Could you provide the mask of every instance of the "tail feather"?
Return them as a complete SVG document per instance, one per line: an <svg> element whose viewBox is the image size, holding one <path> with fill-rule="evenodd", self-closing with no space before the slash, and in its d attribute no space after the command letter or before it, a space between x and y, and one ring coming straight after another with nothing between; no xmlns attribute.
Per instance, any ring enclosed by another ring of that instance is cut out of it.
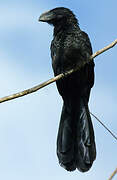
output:
<svg viewBox="0 0 117 180"><path fill-rule="evenodd" d="M80 101L79 107L75 108L75 110L70 112L64 104L63 106L58 134L57 141L57 153L60 165L66 169L66 170L71 171L75 170L76 168L83 172L88 171L92 165L93 161L95 160L96 154L96 149L95 144L94 133L90 115L89 112L87 103L82 99Z"/></svg>
<svg viewBox="0 0 117 180"><path fill-rule="evenodd" d="M76 151L77 167L80 171L84 172L89 170L91 168L92 164L96 157L96 152L95 141L93 127L89 111L87 102L84 101L86 100L81 99L80 108L80 116L77 125L77 140Z"/></svg>
<svg viewBox="0 0 117 180"><path fill-rule="evenodd" d="M65 109L65 105L63 105L62 113L61 115L61 119L59 127L58 135L57 140L57 153L60 165L66 169L66 170L71 171L75 170L76 168L75 158L74 156L75 152L74 143L73 137L74 139L72 128L73 130L72 125L72 120L70 114L68 113L66 107Z"/></svg>

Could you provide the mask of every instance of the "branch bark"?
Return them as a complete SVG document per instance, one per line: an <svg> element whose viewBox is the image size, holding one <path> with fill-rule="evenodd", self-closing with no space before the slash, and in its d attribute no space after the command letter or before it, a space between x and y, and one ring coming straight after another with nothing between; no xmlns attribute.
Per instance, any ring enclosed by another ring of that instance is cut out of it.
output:
<svg viewBox="0 0 117 180"><path fill-rule="evenodd" d="M107 180L112 180L113 178L117 173L117 167L111 175L109 179Z"/></svg>
<svg viewBox="0 0 117 180"><path fill-rule="evenodd" d="M0 98L0 103L4 103L3 102L11 100L17 98L30 94L37 91L42 88L56 81L69 75L76 71L81 70L79 69L85 65L85 64L90 62L92 59L101 54L109 49L113 47L117 44L117 38L116 40L112 42L112 43L96 52L93 54L91 56L87 62L84 62L79 66L74 69L72 69L64 73L62 73L53 78L50 79L38 85L33 87L17 93L7 96Z"/></svg>

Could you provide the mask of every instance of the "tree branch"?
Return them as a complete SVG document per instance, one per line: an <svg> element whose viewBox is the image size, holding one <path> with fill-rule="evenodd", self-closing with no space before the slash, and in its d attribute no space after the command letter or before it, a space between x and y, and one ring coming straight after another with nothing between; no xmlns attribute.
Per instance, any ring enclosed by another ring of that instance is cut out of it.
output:
<svg viewBox="0 0 117 180"><path fill-rule="evenodd" d="M112 43L107 46L96 52L92 55L91 56L88 61L84 62L74 69L72 69L64 73L62 73L53 78L50 79L40 84L29 89L27 89L23 91L7 96L0 98L0 103L4 103L3 102L11 100L17 98L30 94L50 84L58 80L67 76L76 71L80 70L82 66L83 67L86 63L89 63L92 59L101 54L109 49L113 47L117 44L117 38L116 40L112 42Z"/></svg>
<svg viewBox="0 0 117 180"><path fill-rule="evenodd" d="M107 180L112 180L113 178L117 173L117 167L111 175L109 179Z"/></svg>
<svg viewBox="0 0 117 180"><path fill-rule="evenodd" d="M102 122L98 117L97 119L97 115L96 117L93 113L90 112L90 113L102 126L112 135L115 140L117 140L117 137L107 126L103 123Z"/></svg>

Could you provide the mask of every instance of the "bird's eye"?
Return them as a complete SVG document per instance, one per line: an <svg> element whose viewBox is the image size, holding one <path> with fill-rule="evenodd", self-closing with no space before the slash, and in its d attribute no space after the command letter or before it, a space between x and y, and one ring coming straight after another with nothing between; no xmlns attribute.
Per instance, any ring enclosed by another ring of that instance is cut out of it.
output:
<svg viewBox="0 0 117 180"><path fill-rule="evenodd" d="M63 18L63 15L62 14L58 14L57 17L57 19L59 19Z"/></svg>

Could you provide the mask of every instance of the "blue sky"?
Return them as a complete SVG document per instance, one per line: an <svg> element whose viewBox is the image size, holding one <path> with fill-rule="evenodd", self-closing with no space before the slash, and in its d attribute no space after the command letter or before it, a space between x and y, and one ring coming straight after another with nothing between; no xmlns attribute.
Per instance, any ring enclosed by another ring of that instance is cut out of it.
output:
<svg viewBox="0 0 117 180"><path fill-rule="evenodd" d="M33 94L11 101L0 104L0 179L5 180L33 180L46 179L56 180L63 179L72 180L83 179L92 180L107 179L111 173L117 166L117 158L116 154L117 148L117 143L103 127L93 118L92 119L94 126L97 149L97 157L90 171L86 173L81 173L77 171L70 173L59 166L56 154L56 139L62 105L62 100L57 91L55 84L53 84ZM97 0L89 0L91 1L83 0L65 1L51 0L46 1L44 0L19 0L1 0L0 3L0 82L1 86L0 93L0 97L8 95L36 85L54 76L53 75L51 64L50 51L49 47L52 39L52 34L53 28L45 23L39 23L38 20L39 15L43 12L58 6L62 6L67 7L73 10L79 20L80 27L89 34L92 44L94 52L102 48L110 43L117 38L117 31L116 14L117 0ZM95 85L92 91L89 106L90 104L90 110L96 115L117 135L116 107L117 109L117 86L116 81L117 73L116 69L117 65L116 57L117 47L114 48L104 53L96 58L95 74Z"/></svg>

